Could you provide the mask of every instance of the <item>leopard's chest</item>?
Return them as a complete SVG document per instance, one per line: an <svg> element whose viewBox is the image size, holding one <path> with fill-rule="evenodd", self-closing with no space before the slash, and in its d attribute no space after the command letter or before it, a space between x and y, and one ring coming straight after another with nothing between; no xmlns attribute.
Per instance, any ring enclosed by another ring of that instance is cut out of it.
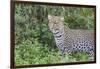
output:
<svg viewBox="0 0 100 69"><path fill-rule="evenodd" d="M61 50L63 49L61 48L65 49L63 48L64 46L64 38L63 34L64 34L62 31L58 30L53 33L54 35L55 40L57 47Z"/></svg>

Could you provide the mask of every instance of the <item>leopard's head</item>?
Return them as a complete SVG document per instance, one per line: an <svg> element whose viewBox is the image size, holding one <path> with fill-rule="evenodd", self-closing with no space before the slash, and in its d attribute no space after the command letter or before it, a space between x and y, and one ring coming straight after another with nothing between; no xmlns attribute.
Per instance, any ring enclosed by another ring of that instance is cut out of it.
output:
<svg viewBox="0 0 100 69"><path fill-rule="evenodd" d="M48 15L49 24L48 22L49 29L54 33L56 30L61 30L62 29L64 25L63 26L64 18L61 16Z"/></svg>

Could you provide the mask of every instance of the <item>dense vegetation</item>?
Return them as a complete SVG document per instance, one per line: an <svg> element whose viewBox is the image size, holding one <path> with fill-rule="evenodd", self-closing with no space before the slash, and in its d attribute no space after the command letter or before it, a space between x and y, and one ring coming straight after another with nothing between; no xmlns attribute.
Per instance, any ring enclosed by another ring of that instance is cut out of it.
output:
<svg viewBox="0 0 100 69"><path fill-rule="evenodd" d="M56 46L53 35L50 31L48 25L48 20L47 18L48 14L62 16L64 16L65 24L67 26L73 29L93 29L94 8L85 8L71 7L53 6L38 5L26 4L16 4L15 7L15 61L16 65L31 64L42 64L57 63L61 63L61 57L57 47ZM64 60L66 60L65 62L82 61L87 61L88 57L85 53L81 54L70 56L66 56Z"/></svg>

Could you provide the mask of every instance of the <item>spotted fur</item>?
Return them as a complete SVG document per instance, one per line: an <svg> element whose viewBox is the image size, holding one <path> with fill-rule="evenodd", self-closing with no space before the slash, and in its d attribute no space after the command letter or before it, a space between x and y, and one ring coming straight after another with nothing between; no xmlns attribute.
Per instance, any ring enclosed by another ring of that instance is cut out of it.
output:
<svg viewBox="0 0 100 69"><path fill-rule="evenodd" d="M85 30L75 30L69 29L69 28L64 26L64 18L60 16L58 16L48 15L49 24L48 22L48 24L50 29L54 36L55 40L57 46L61 52L62 55L67 54L69 54L77 52L82 53L80 52L85 52L90 56L91 57L89 58L93 60L94 54L94 35L93 31Z"/></svg>

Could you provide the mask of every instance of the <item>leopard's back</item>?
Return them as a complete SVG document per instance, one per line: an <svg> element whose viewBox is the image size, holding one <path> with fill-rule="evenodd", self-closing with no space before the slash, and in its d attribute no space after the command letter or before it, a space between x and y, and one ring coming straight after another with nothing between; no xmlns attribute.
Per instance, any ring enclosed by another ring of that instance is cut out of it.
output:
<svg viewBox="0 0 100 69"><path fill-rule="evenodd" d="M79 53L84 52L85 52L89 54L89 56L94 56L94 34L92 29L92 31L86 30L79 30L81 29L77 30L73 30L72 29L65 31L65 44L64 42L65 46L65 52L67 52L69 54L73 52L81 52Z"/></svg>

